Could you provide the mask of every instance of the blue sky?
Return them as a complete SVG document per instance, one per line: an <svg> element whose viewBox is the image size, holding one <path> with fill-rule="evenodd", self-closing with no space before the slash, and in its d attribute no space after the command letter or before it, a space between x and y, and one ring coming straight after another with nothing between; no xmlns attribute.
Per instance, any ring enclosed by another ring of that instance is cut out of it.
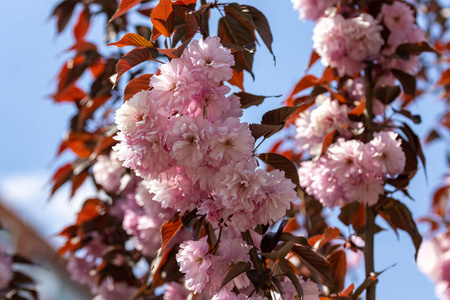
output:
<svg viewBox="0 0 450 300"><path fill-rule="evenodd" d="M45 237L49 237L71 221L83 196L93 192L88 187L83 190L77 200L69 204L66 198L68 194L67 189L58 192L54 200L47 204L48 184L51 173L62 162L54 159L58 144L68 124L72 109L69 104L55 105L48 98L55 88L54 78L67 55L63 52L72 42L71 31L56 37L55 23L48 17L56 1L22 0L18 1L0 1L0 34L1 48L0 89L2 93L0 108L0 122L4 129L0 153L0 196L25 219L36 226ZM255 82L248 75L245 83L246 91L260 95L285 95L304 74L312 46L311 39L313 24L298 20L289 0L277 1L262 0L258 1L238 1L253 5L261 10L269 20L274 37L273 49L277 58L276 67L269 52L262 45L256 53L254 64ZM433 284L413 266L414 248L408 236L401 232L398 240L391 229L376 235L376 271L382 270L396 263L395 267L381 275L377 290L378 299L412 300L435 299ZM420 171L411 185L411 194L416 201L402 199L412 211L415 218L425 215L427 211L432 190L439 184L446 166L442 143L425 147L428 163L428 186L425 182L424 172ZM427 132L439 111L440 105L435 94L414 104L410 107L415 111L422 113L424 123L413 128L420 134ZM249 122L258 122L263 113L279 104L281 98L269 98L262 106L247 111L244 118ZM358 285L363 278L353 278ZM380 222L383 228L389 229L385 223ZM95 32L102 32L102 28L97 28Z"/></svg>

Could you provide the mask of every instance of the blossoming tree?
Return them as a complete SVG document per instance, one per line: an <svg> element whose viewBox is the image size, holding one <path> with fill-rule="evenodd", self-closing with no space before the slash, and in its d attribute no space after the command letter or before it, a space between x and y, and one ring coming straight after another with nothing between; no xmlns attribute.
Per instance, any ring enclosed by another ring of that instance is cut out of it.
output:
<svg viewBox="0 0 450 300"><path fill-rule="evenodd" d="M316 21L310 67L320 59L325 67L321 76L304 75L287 95L283 106L265 113L259 125L241 122L242 110L262 103L266 97L244 92L243 77L253 75L252 66L256 48L263 44L272 53L272 36L268 19L255 7L244 4L186 0L173 1L109 0L80 1L63 0L54 9L59 32L65 29L74 11L80 13L73 29L75 42L70 49L74 55L59 71L57 89L52 96L56 102L72 102L77 109L58 153L69 150L77 156L74 161L59 168L53 177L53 193L65 183L72 183L72 196L86 180L93 180L99 192L97 198L87 199L73 224L59 234L67 239L59 252L66 257L73 279L88 286L99 299L352 299L358 299L365 291L366 299L375 299L376 278L382 273L374 271L374 236L379 230L375 218L384 218L392 228L407 231L418 251L422 240L410 211L396 196L401 193L409 197L407 185L418 169L418 160L425 164L420 142L408 122L418 123L419 119L398 102L405 104L416 96L416 78L419 67L418 54L437 51L427 43L426 34L416 25L416 9L412 4L402 1L292 1L301 18ZM85 40L91 22L106 14L109 55L104 54L95 43ZM364 254L366 279L346 286L347 258L353 254ZM340 222L352 228L349 236L330 226L323 212L324 208L340 209ZM259 145L281 130L269 153L260 153ZM144 17L146 24L129 29L135 20ZM210 32L210 22L218 22L218 32ZM120 49L126 46L134 47L124 55ZM216 11L221 15L217 21L209 16Z"/></svg>

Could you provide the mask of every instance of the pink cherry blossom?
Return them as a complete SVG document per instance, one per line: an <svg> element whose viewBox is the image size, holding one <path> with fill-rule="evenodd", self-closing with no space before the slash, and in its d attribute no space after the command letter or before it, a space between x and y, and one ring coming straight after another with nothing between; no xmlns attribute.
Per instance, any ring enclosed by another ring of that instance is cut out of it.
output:
<svg viewBox="0 0 450 300"><path fill-rule="evenodd" d="M382 27L378 23L371 15L362 12L358 17L346 19L341 15L337 14L333 17L324 17L319 20L314 30L313 38L315 51L321 56L323 65L337 68L340 76L347 75L353 76L355 73L359 73L364 67L364 61L374 58L377 56L384 42L381 36Z"/></svg>
<svg viewBox="0 0 450 300"><path fill-rule="evenodd" d="M295 10L299 11L299 18L305 20L311 20L315 21L324 15L326 9L333 6L338 4L338 0L290 0L293 4Z"/></svg>
<svg viewBox="0 0 450 300"><path fill-rule="evenodd" d="M233 161L237 162L251 157L254 146L254 139L252 136L247 123L241 123L239 119L230 117L226 119L222 122L217 120L214 126L214 130L211 135L211 142L210 140L211 151L209 155L214 165L222 165L227 164Z"/></svg>
<svg viewBox="0 0 450 300"><path fill-rule="evenodd" d="M176 256L177 261L180 265L180 271L186 274L185 277L187 288L196 293L200 293L211 284L209 275L209 271L211 267L211 255L208 254L209 248L207 241L207 237L203 237L197 241L186 241L180 245L180 249Z"/></svg>
<svg viewBox="0 0 450 300"><path fill-rule="evenodd" d="M232 70L231 68L235 63L230 49L223 47L220 43L220 37L208 37L204 40L193 40L183 53L182 60L189 66L190 70L198 76L198 72L208 80L212 80L217 82L230 80L232 76Z"/></svg>
<svg viewBox="0 0 450 300"><path fill-rule="evenodd" d="M116 192L119 188L122 175L127 171L122 167L122 163L115 158L114 152L111 152L111 156L101 155L97 156L97 160L92 169L94 178L96 183L102 186L103 189L108 192Z"/></svg>
<svg viewBox="0 0 450 300"><path fill-rule="evenodd" d="M165 292L163 296L163 300L184 300L188 299L190 292L186 289L184 285L176 282L168 282L166 286Z"/></svg>
<svg viewBox="0 0 450 300"><path fill-rule="evenodd" d="M398 139L397 140L398 134L391 131L384 131L382 132L374 133L374 137L369 144L369 148L370 156L374 165L384 174L389 174L390 176L394 176L402 172L405 166L406 158L404 153L401 147L402 140Z"/></svg>

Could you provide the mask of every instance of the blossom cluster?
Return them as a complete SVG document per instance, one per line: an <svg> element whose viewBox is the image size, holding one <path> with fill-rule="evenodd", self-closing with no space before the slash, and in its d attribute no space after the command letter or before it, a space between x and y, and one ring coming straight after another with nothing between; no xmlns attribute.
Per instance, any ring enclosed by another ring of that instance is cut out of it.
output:
<svg viewBox="0 0 450 300"><path fill-rule="evenodd" d="M268 299L257 295L248 297L246 294L246 288L250 288L250 282L245 274L239 275L219 290L220 286L226 275L233 265L239 262L249 262L248 252L251 247L244 242L238 231L232 228L225 228L222 233L220 242L215 250L214 256L207 241L207 237L202 238L197 241L186 241L180 245L180 250L177 255L177 261L179 262L181 272L186 273L185 280L185 286L190 290L203 296L208 295L214 295L208 299L221 300L245 299L258 300ZM319 300L319 290L317 284L309 280L305 281L303 278L298 276L298 280L302 286L304 294L302 299L309 300ZM280 283L283 289L283 298L277 293L274 294L276 299L295 299L297 295L296 289L290 280L285 276L285 280ZM173 300L169 297L174 289L180 291L181 288L172 282L169 286L170 295L164 296L164 300ZM234 286L240 292L238 295L233 290Z"/></svg>
<svg viewBox="0 0 450 300"><path fill-rule="evenodd" d="M347 117L348 107L344 104L340 104L335 100L331 100L321 95L318 107L311 112L304 112L296 122L298 138L304 149L317 156L321 154L322 142L326 134L334 130L343 132L336 142L332 143L317 161L303 161L299 169L300 184L307 192L328 207L341 206L351 202L357 201L371 205L376 203L380 195L384 193L384 178L393 177L400 173L404 170L406 158L401 146L401 141L393 131L383 131L374 133L373 139L366 143L358 140L346 138L351 136L347 128L356 127Z"/></svg>
<svg viewBox="0 0 450 300"><path fill-rule="evenodd" d="M331 8L336 4L332 1L318 1L313 5L299 6L305 2L309 3L309 1L294 1L294 8L300 9L300 15L317 21L313 36L314 50L320 55L323 64L337 69L340 76L359 74L369 60L378 62L385 66L387 72L392 69L399 69L405 72L412 72L417 69L418 59L414 57L404 60L393 55L399 45L407 43L416 43L426 40L423 31L416 25L413 11L409 5L403 2L395 1L391 4L383 4L377 16L373 16L367 13L351 14L344 7L339 11L335 10L327 16L323 16L324 7L327 3ZM382 34L385 27L389 33L385 41ZM315 11L317 15L313 14L310 10Z"/></svg>
<svg viewBox="0 0 450 300"><path fill-rule="evenodd" d="M210 37L204 40L194 41L184 51L180 59L174 59L160 67L160 75L156 75L151 78L151 90L138 92L116 112L116 121L119 131L117 138L120 142L115 148L119 160L123 161L123 166L130 168L139 176L148 181L147 187L155 200L161 203L162 207L184 212L197 209L200 214L206 215L208 221L216 225L229 219L231 224L244 231L259 224L271 224L281 218L295 198L294 185L284 177L284 172L276 170L269 172L257 168L257 162L253 157L254 140L246 123L241 123L239 118L242 114L239 98L235 95L225 96L231 90L221 82L231 79L234 60L230 50L223 47L217 37Z"/></svg>
<svg viewBox="0 0 450 300"><path fill-rule="evenodd" d="M417 265L421 271L434 281L437 283L435 289L436 295L439 299L446 300L450 300L450 236L448 232L446 233L440 234L430 240L423 242L419 250L417 260Z"/></svg>

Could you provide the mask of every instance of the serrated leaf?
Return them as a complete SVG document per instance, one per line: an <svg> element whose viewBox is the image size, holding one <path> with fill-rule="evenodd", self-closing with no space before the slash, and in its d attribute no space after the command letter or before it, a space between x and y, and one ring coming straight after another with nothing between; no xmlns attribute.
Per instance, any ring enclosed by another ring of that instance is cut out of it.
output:
<svg viewBox="0 0 450 300"><path fill-rule="evenodd" d="M153 44L149 41L147 40L143 37L138 34L134 33L126 33L119 41L112 43L106 45L109 46L115 46L119 47L132 46L145 47L154 48Z"/></svg>
<svg viewBox="0 0 450 300"><path fill-rule="evenodd" d="M150 88L150 78L154 75L152 74L144 74L134 79L133 79L129 82L125 88L124 93L124 102L125 102L135 95L137 93L143 90L149 90Z"/></svg>
<svg viewBox="0 0 450 300"><path fill-rule="evenodd" d="M330 270L330 263L318 254L308 247L297 245L293 245L292 251L309 270L314 273L320 276L323 280L324 284L332 288L334 287L332 278Z"/></svg>
<svg viewBox="0 0 450 300"><path fill-rule="evenodd" d="M172 4L172 0L161 0L153 10L151 14L151 20L155 29L159 32L165 36L170 37L174 29L174 16Z"/></svg>
<svg viewBox="0 0 450 300"><path fill-rule="evenodd" d="M233 265L232 267L227 274L222 282L222 283L220 288L222 288L231 281L238 276L250 270L251 268L251 263L249 262L242 262L242 261Z"/></svg>
<svg viewBox="0 0 450 300"><path fill-rule="evenodd" d="M263 153L258 155L259 160L260 159L268 165L275 169L278 169L285 172L285 177L289 179L299 188L299 178L297 170L293 162L284 156L276 153Z"/></svg>
<svg viewBox="0 0 450 300"><path fill-rule="evenodd" d="M386 105L391 103L400 95L401 91L400 87L398 86L389 86L384 85L377 87L374 91L374 97Z"/></svg>

